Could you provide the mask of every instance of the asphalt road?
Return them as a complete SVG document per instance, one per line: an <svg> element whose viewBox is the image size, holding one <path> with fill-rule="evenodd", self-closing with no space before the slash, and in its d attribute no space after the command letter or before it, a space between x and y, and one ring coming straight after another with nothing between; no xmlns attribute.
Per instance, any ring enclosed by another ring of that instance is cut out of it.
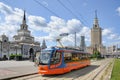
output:
<svg viewBox="0 0 120 80"><path fill-rule="evenodd" d="M45 76L43 76L39 74L27 76L15 79L12 80L92 80L94 76L95 78L96 74L97 76L98 74L105 66L106 65L113 60L111 59L103 59L105 60L101 60L93 62L92 62L90 66L77 70L71 71L71 72L60 75ZM98 80L97 78L96 80Z"/></svg>
<svg viewBox="0 0 120 80"><path fill-rule="evenodd" d="M28 66L33 66L35 64L33 62L27 61L17 61L11 60L9 61L0 61L0 68L4 68L15 67Z"/></svg>

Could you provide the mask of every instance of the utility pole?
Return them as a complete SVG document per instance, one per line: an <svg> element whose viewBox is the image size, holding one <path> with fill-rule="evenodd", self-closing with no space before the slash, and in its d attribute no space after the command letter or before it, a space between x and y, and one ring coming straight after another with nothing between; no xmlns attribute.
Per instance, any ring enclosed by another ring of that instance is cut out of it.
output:
<svg viewBox="0 0 120 80"><path fill-rule="evenodd" d="M2 49L3 45L2 47L2 41L0 41L1 45L1 56L0 54L1 58L2 60Z"/></svg>

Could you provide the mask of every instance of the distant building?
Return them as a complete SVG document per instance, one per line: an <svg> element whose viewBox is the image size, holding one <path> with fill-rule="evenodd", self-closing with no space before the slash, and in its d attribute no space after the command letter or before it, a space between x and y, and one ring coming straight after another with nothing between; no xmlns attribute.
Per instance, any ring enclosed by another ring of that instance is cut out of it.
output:
<svg viewBox="0 0 120 80"><path fill-rule="evenodd" d="M10 51L9 47L10 49L10 43L8 37L4 34L0 36L0 58L7 57L9 56Z"/></svg>
<svg viewBox="0 0 120 80"><path fill-rule="evenodd" d="M47 46L45 40L43 40L41 48L43 49L47 48Z"/></svg>
<svg viewBox="0 0 120 80"><path fill-rule="evenodd" d="M85 40L85 36L81 36L80 46L80 50L85 51L86 49Z"/></svg>
<svg viewBox="0 0 120 80"><path fill-rule="evenodd" d="M107 53L109 54L113 54L115 52L119 51L119 48L116 47L116 45L112 45L108 47L107 48Z"/></svg>
<svg viewBox="0 0 120 80"><path fill-rule="evenodd" d="M101 54L102 54L106 53L106 49L104 45L103 47L102 40L102 30L99 25L97 16L97 12L95 15L96 15L94 21L93 27L91 29L91 44L87 49L88 52L93 53L93 51L97 49Z"/></svg>
<svg viewBox="0 0 120 80"><path fill-rule="evenodd" d="M35 37L31 36L31 33L28 29L28 25L26 23L26 17L25 12L24 10L24 14L23 18L22 23L20 26L20 28L17 32L17 34L13 36L14 41L13 39L13 41L9 41L8 37L4 34L0 37L0 58L7 57L5 58L9 58L11 54L15 54L18 55L18 54L22 55L23 58L26 58L33 59L36 51L40 51L40 43L35 41L34 42L34 38Z"/></svg>

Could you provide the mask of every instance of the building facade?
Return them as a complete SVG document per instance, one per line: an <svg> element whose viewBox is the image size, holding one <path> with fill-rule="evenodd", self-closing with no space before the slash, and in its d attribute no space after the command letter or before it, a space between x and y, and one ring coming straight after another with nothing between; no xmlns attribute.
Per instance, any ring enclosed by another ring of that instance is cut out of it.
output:
<svg viewBox="0 0 120 80"><path fill-rule="evenodd" d="M18 30L16 35L13 36L13 41L9 41L8 37L7 36L3 34L0 38L0 58L1 58L5 57L9 59L9 58L11 54L22 55L23 58L27 58L32 59L34 56L36 51L40 51L40 43L35 41L33 36L31 36L31 33L28 29L28 25L26 23L26 17L25 12L24 10L24 14L23 18L21 26L20 24L20 29Z"/></svg>
<svg viewBox="0 0 120 80"><path fill-rule="evenodd" d="M106 53L106 49L104 45L103 47L102 40L102 31L101 26L100 28L98 21L97 14L96 12L93 26L91 29L91 44L88 48L87 46L87 51L91 53L92 54L94 50L97 50L102 54Z"/></svg>

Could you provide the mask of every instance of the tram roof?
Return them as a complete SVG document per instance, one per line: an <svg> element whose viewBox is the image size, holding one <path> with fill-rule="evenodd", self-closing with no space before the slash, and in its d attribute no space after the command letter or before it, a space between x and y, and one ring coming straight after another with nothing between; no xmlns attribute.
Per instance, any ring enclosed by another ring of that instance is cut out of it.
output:
<svg viewBox="0 0 120 80"><path fill-rule="evenodd" d="M84 53L89 53L78 49L66 47L65 48L59 47L50 47L52 48L47 48L43 50L61 50L68 51L77 52L75 53L79 52Z"/></svg>

